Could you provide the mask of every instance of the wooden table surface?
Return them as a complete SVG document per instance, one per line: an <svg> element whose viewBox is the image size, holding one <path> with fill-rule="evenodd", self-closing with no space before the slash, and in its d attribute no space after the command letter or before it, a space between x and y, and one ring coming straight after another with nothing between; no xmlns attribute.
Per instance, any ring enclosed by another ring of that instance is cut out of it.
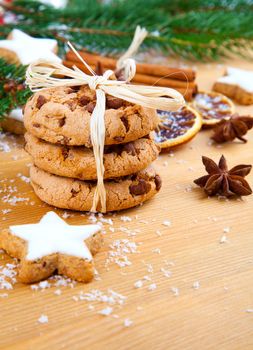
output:
<svg viewBox="0 0 253 350"><path fill-rule="evenodd" d="M222 153L226 156L230 167L240 163L253 164L253 131L249 132L247 144L235 142L218 147L210 144L210 131L202 131L193 141L174 151L169 155L164 153L155 163L163 179L163 189L154 199L140 207L105 217L113 220L113 225L103 223L106 230L104 247L95 260L99 276L89 285L80 284L54 287L55 281L33 287L16 283L11 290L0 290L0 349L7 349L158 349L192 349L197 350L214 349L239 350L253 349L253 196L245 197L241 200L219 200L215 198L206 198L202 191L192 184L194 179L204 174L200 155L206 155L217 161ZM37 222L43 214L52 209L38 200L26 180L30 159L22 149L22 140L15 137L2 136L0 142L10 147L10 152L2 152L0 156L0 196L1 228L16 224ZM224 67L216 64L198 65L198 81L201 89L210 89L216 77L222 75ZM59 214L72 214L66 219L69 224L90 223L88 216L56 210ZM130 265L123 267L118 266L116 254L119 244L133 251L123 253ZM0 253L0 286L4 278L6 263L14 263L4 253ZM253 64L240 60L228 62L230 65L253 69ZM91 300L93 295L106 294L105 301ZM252 113L252 107L237 107L238 112ZM15 196L24 200L12 205L5 201L11 201ZM39 323L42 315L48 316L48 323ZM253 171L247 178L253 186ZM88 301L81 297L91 293ZM111 314L102 316L101 309ZM113 292L119 293L126 298L115 296ZM167 221L171 222L170 227L163 224ZM5 209L12 209L7 213L1 211Z"/></svg>

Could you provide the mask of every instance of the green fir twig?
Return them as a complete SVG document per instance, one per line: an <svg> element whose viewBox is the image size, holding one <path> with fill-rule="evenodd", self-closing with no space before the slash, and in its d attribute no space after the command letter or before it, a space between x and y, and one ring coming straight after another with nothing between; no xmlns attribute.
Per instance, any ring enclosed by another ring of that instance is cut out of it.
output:
<svg viewBox="0 0 253 350"><path fill-rule="evenodd" d="M172 1L162 0L115 0L104 2L96 0L69 0L68 5L65 9L57 9L34 0L18 0L6 5L6 9L17 15L17 24L8 24L0 28L0 36L5 37L15 26L31 35L41 37L54 37L58 39L61 55L65 53L67 40L71 41L80 49L84 48L91 51L114 56L126 50L132 39L134 31L137 25L145 26L150 34L143 44L142 49L154 48L170 55L175 54L189 59L206 60L219 58L233 52L237 54L243 54L253 47L253 0L176 0Z"/></svg>
<svg viewBox="0 0 253 350"><path fill-rule="evenodd" d="M18 65L7 63L4 59L0 58L0 102L1 100L0 107L0 120L9 114L11 110L15 108L24 106L27 100L31 95L31 91L24 85L26 66L22 65Z"/></svg>

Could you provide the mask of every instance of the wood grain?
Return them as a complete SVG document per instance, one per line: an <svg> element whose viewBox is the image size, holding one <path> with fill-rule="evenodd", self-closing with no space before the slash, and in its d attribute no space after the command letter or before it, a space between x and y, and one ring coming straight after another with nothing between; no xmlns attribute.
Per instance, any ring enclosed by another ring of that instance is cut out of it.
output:
<svg viewBox="0 0 253 350"><path fill-rule="evenodd" d="M215 198L208 199L192 183L193 179L204 174L201 158L202 154L218 159L223 152L231 167L239 163L253 164L253 132L249 132L247 145L236 142L220 147L209 145L210 131L204 131L188 144L173 151L172 155L162 154L155 165L163 177L163 188L156 198L143 206L108 217L113 219L115 232L109 231L109 225L105 224L106 231L104 248L96 258L96 266L101 278L87 285L78 284L74 288L60 287L62 294L58 296L54 294L56 288L52 287L41 291L34 291L27 285L15 284L11 291L0 290L0 295L8 292L8 297L0 299L0 349L7 349L158 349L166 350L207 349L245 350L253 348L253 312L253 278L253 195L240 200L219 201ZM19 192L11 194L20 197L29 197L29 201L12 206L0 201L1 228L16 224L36 222L46 211L53 209L39 201L33 193L30 186L18 177L18 173L28 176L29 158L21 148L22 139L8 137L1 141L9 142L12 151L0 154L0 189L4 190L7 185L17 186ZM97 302L74 301L73 296L96 289L106 292L109 287L127 297L124 306L112 305L113 313L106 317L97 313L109 304ZM140 244L138 248L140 253L127 255L132 265L120 269L114 262L105 267L110 244L115 240L125 238ZM199 65L198 80L201 89L210 88L216 77L222 74L224 67L213 65ZM71 224L88 223L88 217L75 214L66 220ZM253 69L253 65L247 62L233 61L228 64ZM134 288L134 283L148 275L152 281L144 281L141 288ZM38 324L38 319L44 313L50 320L47 324ZM126 227L136 232L136 236L129 237L120 227ZM0 265L13 261L4 254L0 254ZM252 114L252 107L239 107L238 111ZM164 276L161 268L169 269L172 274L169 278ZM121 215L131 216L132 222L122 222ZM134 322L130 327L125 327L123 321L128 318ZM225 234L229 242L220 244L220 239ZM148 285L156 283L156 290L148 291ZM253 185L253 172L248 177L248 181ZM162 225L165 220L172 222L170 227ZM8 208L13 210L3 215L2 210ZM149 272L147 264L152 264L153 272ZM198 280L199 290L192 287ZM177 287L179 296L173 295ZM229 228L229 232L223 233L224 228ZM161 232L161 236L157 236L157 230ZM6 194L0 193L1 198ZM88 307L92 304L94 309Z"/></svg>

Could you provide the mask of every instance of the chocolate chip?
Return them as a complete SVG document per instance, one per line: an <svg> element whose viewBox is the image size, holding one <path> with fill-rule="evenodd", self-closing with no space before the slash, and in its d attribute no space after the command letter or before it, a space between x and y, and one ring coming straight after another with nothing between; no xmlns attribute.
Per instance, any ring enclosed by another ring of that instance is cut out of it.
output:
<svg viewBox="0 0 253 350"><path fill-rule="evenodd" d="M81 86L72 86L71 89L76 92L79 91Z"/></svg>
<svg viewBox="0 0 253 350"><path fill-rule="evenodd" d="M69 100L71 101L67 101L66 103L72 112L73 111L74 111L77 105L77 100Z"/></svg>
<svg viewBox="0 0 253 350"><path fill-rule="evenodd" d="M69 153L69 148L67 147L63 147L62 150L62 154L65 161L68 157Z"/></svg>
<svg viewBox="0 0 253 350"><path fill-rule="evenodd" d="M45 268L47 264L45 260L44 262L43 260L42 267Z"/></svg>
<svg viewBox="0 0 253 350"><path fill-rule="evenodd" d="M129 189L131 194L134 195L142 195L148 193L151 189L151 184L147 182L143 179L139 179L138 184L134 185L135 184L130 185Z"/></svg>
<svg viewBox="0 0 253 350"><path fill-rule="evenodd" d="M63 145L68 145L70 140L68 137L64 136L62 136L62 139L59 143Z"/></svg>
<svg viewBox="0 0 253 350"><path fill-rule="evenodd" d="M123 106L124 102L122 99L116 98L115 97L107 96L106 99L106 108L111 109L117 109Z"/></svg>
<svg viewBox="0 0 253 350"><path fill-rule="evenodd" d="M82 97L81 95L78 101L79 105L82 106L86 106L90 101L90 100L86 95L82 95Z"/></svg>
<svg viewBox="0 0 253 350"><path fill-rule="evenodd" d="M123 150L124 151L128 152L126 153L133 155L131 156L135 156L137 154L136 149L137 148L135 148L133 143L128 143L124 145Z"/></svg>
<svg viewBox="0 0 253 350"><path fill-rule="evenodd" d="M41 126L39 123L33 123L33 127L38 128Z"/></svg>
<svg viewBox="0 0 253 350"><path fill-rule="evenodd" d="M114 137L114 140L118 142L122 142L124 139L125 138L121 136L118 136Z"/></svg>
<svg viewBox="0 0 253 350"><path fill-rule="evenodd" d="M73 197L77 197L76 196L80 191L79 190L77 191L72 188L71 191L71 195L72 199Z"/></svg>
<svg viewBox="0 0 253 350"><path fill-rule="evenodd" d="M162 181L159 175L155 175L154 181L155 179L156 190L159 191L160 190L162 185Z"/></svg>
<svg viewBox="0 0 253 350"><path fill-rule="evenodd" d="M91 113L92 113L95 107L95 102L89 102L87 106L86 107L87 111Z"/></svg>
<svg viewBox="0 0 253 350"><path fill-rule="evenodd" d="M37 99L36 106L39 110L47 101L46 99L43 95L39 95Z"/></svg>
<svg viewBox="0 0 253 350"><path fill-rule="evenodd" d="M104 154L108 154L112 152L113 152L112 147L109 145L105 145L104 148Z"/></svg>
<svg viewBox="0 0 253 350"><path fill-rule="evenodd" d="M64 126L66 121L66 117L64 117L58 120L59 127L63 127Z"/></svg>
<svg viewBox="0 0 253 350"><path fill-rule="evenodd" d="M127 117L124 116L120 118L125 127L127 133L129 130L129 122L127 118Z"/></svg>

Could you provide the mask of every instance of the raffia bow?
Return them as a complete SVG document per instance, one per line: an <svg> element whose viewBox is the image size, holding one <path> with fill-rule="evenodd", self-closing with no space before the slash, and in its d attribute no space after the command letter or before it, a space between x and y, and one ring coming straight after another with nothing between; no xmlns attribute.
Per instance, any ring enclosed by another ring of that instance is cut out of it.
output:
<svg viewBox="0 0 253 350"><path fill-rule="evenodd" d="M167 110L174 111L178 109L185 103L183 97L180 93L173 89L161 87L136 85L128 84L129 76L125 81L109 80L110 76L115 73L109 69L101 76L97 76L95 73L83 59L70 43L68 43L70 47L86 68L90 71L91 75L86 74L75 66L71 69L59 63L54 63L43 60L39 60L31 64L28 68L26 74L26 83L33 92L47 88L53 88L67 86L75 86L88 85L90 89L95 90L97 99L96 104L91 116L90 129L91 140L96 164L97 178L97 186L95 192L91 211L96 212L100 201L102 212L106 212L106 193L104 185L104 170L103 159L105 136L105 124L104 120L106 105L106 94L122 99L131 103L154 109ZM135 73L134 61L126 56L118 68L126 68L124 72L128 71L131 79Z"/></svg>

